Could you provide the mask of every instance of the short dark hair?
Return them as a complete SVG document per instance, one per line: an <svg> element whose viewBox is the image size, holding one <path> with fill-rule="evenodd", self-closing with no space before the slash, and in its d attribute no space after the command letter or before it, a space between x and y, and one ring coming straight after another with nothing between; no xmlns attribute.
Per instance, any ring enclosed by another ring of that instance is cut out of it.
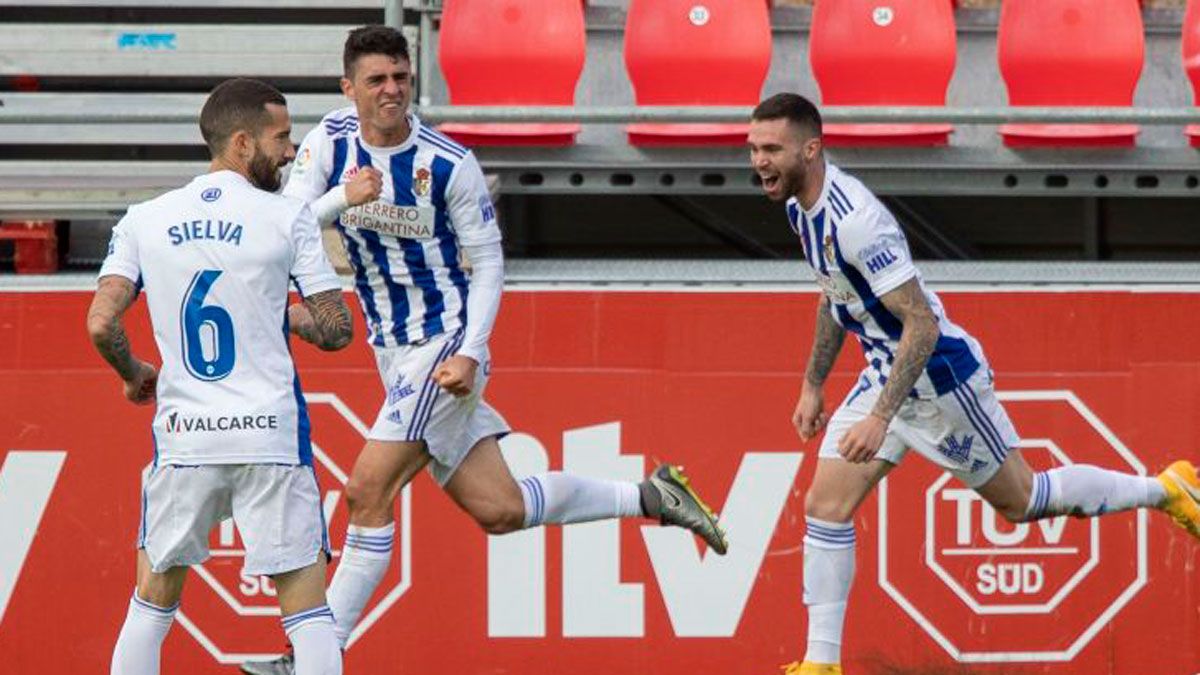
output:
<svg viewBox="0 0 1200 675"><path fill-rule="evenodd" d="M213 89L201 110L199 123L202 135L213 157L222 153L231 136L238 131L246 131L255 136L271 121L266 106L270 104L286 106L286 99L280 91L265 82L248 78L233 78L222 82Z"/></svg>
<svg viewBox="0 0 1200 675"><path fill-rule="evenodd" d="M401 32L391 27L380 25L366 25L350 31L345 42L343 56L344 76L351 78L355 62L364 55L377 54L385 55L397 60L402 59L406 61L410 60L408 42Z"/></svg>
<svg viewBox="0 0 1200 675"><path fill-rule="evenodd" d="M820 114L816 106L806 98L798 94L792 93L778 93L766 99L756 106L752 114L751 120L764 120L785 119L799 127L813 137L820 137L822 133L822 122Z"/></svg>

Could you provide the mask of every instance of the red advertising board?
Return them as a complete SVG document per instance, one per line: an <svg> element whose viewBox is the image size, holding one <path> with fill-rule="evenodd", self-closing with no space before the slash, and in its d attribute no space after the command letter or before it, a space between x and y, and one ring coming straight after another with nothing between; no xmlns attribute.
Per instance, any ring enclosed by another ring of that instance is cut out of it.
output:
<svg viewBox="0 0 1200 675"><path fill-rule="evenodd" d="M487 396L516 431L502 445L515 474L558 469L636 481L660 461L681 462L730 527L731 551L725 558L709 554L685 533L644 521L600 522L488 538L422 474L401 499L396 561L358 627L345 660L348 673L769 673L803 655L805 620L801 599L803 492L812 475L816 443L801 444L788 423L812 333L814 292L522 290L507 294L493 341L494 369ZM1159 513L1126 513L1092 521L1060 518L1013 526L935 467L912 454L857 514L858 565L845 638L846 673L1143 673L1191 675L1200 671L1200 547ZM0 565L0 673L104 673L132 588L140 474L151 457L150 410L125 404L116 379L90 347L84 329L88 291L0 292ZM1174 458L1200 455L1200 293L1022 289L942 293L950 314L982 340L1029 460L1038 469L1078 462L1153 474ZM164 645L164 672L229 673L242 658L277 653L285 646L269 579L241 575L241 543L234 528L222 526L211 534L213 558L190 575L177 624ZM383 394L369 349L361 342L335 355L296 346L334 548L340 549L346 521L343 482ZM860 366L857 350L847 348L829 385L827 401L839 401ZM136 353L155 355L143 303L127 321Z"/></svg>

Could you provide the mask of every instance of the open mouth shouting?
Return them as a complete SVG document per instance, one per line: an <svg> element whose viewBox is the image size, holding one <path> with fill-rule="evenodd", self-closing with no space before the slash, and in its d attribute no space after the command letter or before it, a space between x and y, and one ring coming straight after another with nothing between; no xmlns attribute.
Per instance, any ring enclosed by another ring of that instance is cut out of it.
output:
<svg viewBox="0 0 1200 675"><path fill-rule="evenodd" d="M758 174L761 180L762 187L768 196L777 200L782 191L782 181L780 173L760 172Z"/></svg>

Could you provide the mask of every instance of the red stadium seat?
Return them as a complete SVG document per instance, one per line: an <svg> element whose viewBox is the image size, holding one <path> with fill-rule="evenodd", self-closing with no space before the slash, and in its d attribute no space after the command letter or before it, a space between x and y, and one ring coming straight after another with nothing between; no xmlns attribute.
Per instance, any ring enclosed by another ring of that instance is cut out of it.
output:
<svg viewBox="0 0 1200 675"><path fill-rule="evenodd" d="M810 60L825 105L911 105L944 106L948 86L954 71L956 55L956 37L952 3L948 0L891 0L883 5L877 0L827 0L815 2L810 39ZM944 145L953 127L948 124L826 124L823 129L826 143L832 145Z"/></svg>
<svg viewBox="0 0 1200 675"><path fill-rule="evenodd" d="M1143 64L1144 38L1139 0L1005 0L1002 5L998 36L999 67L1007 86L1010 104L1016 106L1130 106ZM1130 124L1005 124L999 130L1008 146L1132 146L1139 127Z"/></svg>
<svg viewBox="0 0 1200 675"><path fill-rule="evenodd" d="M14 241L14 271L19 274L52 274L58 270L59 255L55 221L15 221L11 222L0 222L0 240Z"/></svg>
<svg viewBox="0 0 1200 675"><path fill-rule="evenodd" d="M1192 83L1196 104L1200 107L1200 0L1189 0L1184 18L1182 40L1182 47L1184 67ZM1200 147L1200 125L1190 125L1185 128L1193 147Z"/></svg>
<svg viewBox="0 0 1200 675"><path fill-rule="evenodd" d="M573 105L576 87L584 64L586 44L583 8L579 0L446 0L444 8L439 44L439 62L449 90L450 103L455 105ZM529 124L480 124L448 123L438 126L440 130L467 145L567 145L573 143L581 125L575 123Z"/></svg>
<svg viewBox="0 0 1200 675"><path fill-rule="evenodd" d="M767 3L742 0L631 0L627 16L624 51L626 67L639 105L722 105L751 106L757 104L770 65L772 40ZM748 123L714 124L684 124L638 123L626 127L630 142L636 145L738 145L746 143Z"/></svg>

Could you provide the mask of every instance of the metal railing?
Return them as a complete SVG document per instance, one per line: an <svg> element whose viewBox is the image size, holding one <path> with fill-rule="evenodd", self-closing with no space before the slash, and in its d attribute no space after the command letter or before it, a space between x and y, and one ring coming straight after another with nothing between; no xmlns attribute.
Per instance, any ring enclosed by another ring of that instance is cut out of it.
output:
<svg viewBox="0 0 1200 675"><path fill-rule="evenodd" d="M1028 122L1055 123L1104 123L1181 124L1200 123L1200 107L1164 108L1102 107L973 107L961 108L910 106L828 106L821 109L822 120L831 123L925 123L986 124ZM703 122L741 122L749 120L752 107L649 106L576 108L571 107L427 106L418 111L422 118L437 122L576 122L599 123L666 122L680 123Z"/></svg>
<svg viewBox="0 0 1200 675"><path fill-rule="evenodd" d="M512 290L591 288L610 291L686 289L690 291L719 289L729 291L736 287L756 292L771 291L818 293L820 288L800 274L795 260L687 259L630 260L620 259L533 259L511 258L506 260L505 286ZM1099 291L1200 293L1200 262L1059 261L1014 262L1004 261L924 261L919 262L925 282L936 291L1004 290L1016 288L1026 291L1036 286L1048 291ZM96 286L96 274L63 272L55 275L0 275L0 292L92 291ZM353 280L343 276L343 289L353 290Z"/></svg>
<svg viewBox="0 0 1200 675"><path fill-rule="evenodd" d="M830 123L944 123L965 125L1011 123L1124 123L1154 125L1200 124L1200 107L1149 108L1145 107L933 107L911 106L828 106L820 109L824 121ZM414 108L422 119L431 122L497 122L501 123L562 122L613 124L641 122L678 123L708 123L745 122L753 110L748 106L610 106L588 107L562 106L463 106L433 105ZM13 99L16 104L0 107L0 124L151 124L196 123L199 108L182 109L183 97L161 97L161 106L131 106L127 109L101 108L87 104L84 96L75 104L68 95L56 103L49 95L37 94ZM316 123L327 110L306 108L292 110L293 122Z"/></svg>

